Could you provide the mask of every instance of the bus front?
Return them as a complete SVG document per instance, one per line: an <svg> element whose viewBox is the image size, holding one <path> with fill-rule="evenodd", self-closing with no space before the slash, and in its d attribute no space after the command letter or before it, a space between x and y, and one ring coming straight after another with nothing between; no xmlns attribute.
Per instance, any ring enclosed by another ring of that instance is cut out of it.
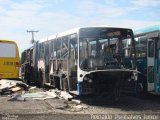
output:
<svg viewBox="0 0 160 120"><path fill-rule="evenodd" d="M98 93L109 92L113 92L116 97L119 93L119 90L124 87L128 80L129 81L133 81L137 79L136 62L135 53L135 49L133 33L131 29L117 28L97 27L93 27L91 28L81 28L79 31L79 54L78 81L78 90L79 94Z"/></svg>

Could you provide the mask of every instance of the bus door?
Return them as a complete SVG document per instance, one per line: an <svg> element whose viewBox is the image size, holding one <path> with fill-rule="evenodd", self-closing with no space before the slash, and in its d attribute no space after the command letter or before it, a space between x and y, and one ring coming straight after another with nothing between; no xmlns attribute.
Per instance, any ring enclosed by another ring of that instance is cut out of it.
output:
<svg viewBox="0 0 160 120"><path fill-rule="evenodd" d="M158 41L158 51L157 64L157 81L156 92L160 93L160 38Z"/></svg>
<svg viewBox="0 0 160 120"><path fill-rule="evenodd" d="M69 64L69 78L70 78L69 80L70 92L72 91L76 91L77 89L77 56L78 58L77 51L78 53L77 46L78 48L77 42L77 38L76 34L73 34L69 36L69 62L68 60Z"/></svg>
<svg viewBox="0 0 160 120"><path fill-rule="evenodd" d="M157 46L157 42L155 37L158 36L154 33L151 33L146 36L148 36L147 39L148 37L147 42L147 86L148 92L155 92L157 83L157 74L156 76L157 71L156 67L157 61L156 63L157 57L156 58L157 54L156 56L157 52L156 54Z"/></svg>
<svg viewBox="0 0 160 120"><path fill-rule="evenodd" d="M156 64L156 84L155 89L156 87L156 93L160 93L160 36L157 36L156 38L157 44L155 45L157 45L156 49L157 53L156 60L157 61Z"/></svg>
<svg viewBox="0 0 160 120"><path fill-rule="evenodd" d="M147 54L148 52L147 57L147 77L148 91L150 92L154 91L154 87L155 73L155 68L154 70L155 63L154 65L155 57L155 41L154 40L149 38L147 44L148 48L147 49Z"/></svg>

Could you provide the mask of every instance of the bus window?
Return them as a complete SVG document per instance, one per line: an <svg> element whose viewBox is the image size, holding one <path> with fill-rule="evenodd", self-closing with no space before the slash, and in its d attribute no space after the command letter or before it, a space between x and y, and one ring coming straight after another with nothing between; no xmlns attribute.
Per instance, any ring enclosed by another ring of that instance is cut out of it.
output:
<svg viewBox="0 0 160 120"><path fill-rule="evenodd" d="M68 60L67 62L68 58L69 51L68 46L68 36L66 36L62 38L62 43L61 56L63 60L63 71L67 71L67 64Z"/></svg>
<svg viewBox="0 0 160 120"><path fill-rule="evenodd" d="M138 58L141 57L146 57L146 51L147 53L146 48L146 38L147 40L146 36L143 36L135 38L136 50L136 55Z"/></svg>
<svg viewBox="0 0 160 120"><path fill-rule="evenodd" d="M75 68L75 67L77 64L77 56L78 58L77 54L78 50L77 52L77 46L78 48L77 43L77 38L76 37L72 37L72 35L69 36L69 41L70 53L69 57L70 63L70 68ZM75 34L75 36L76 36L76 35Z"/></svg>
<svg viewBox="0 0 160 120"><path fill-rule="evenodd" d="M45 51L45 43L41 43L39 47L39 57L40 59L44 57Z"/></svg>
<svg viewBox="0 0 160 120"><path fill-rule="evenodd" d="M15 58L16 56L16 45L12 43L0 43L0 57L2 57ZM5 49L5 53L4 51ZM7 48L7 49L6 50L6 48Z"/></svg>
<svg viewBox="0 0 160 120"><path fill-rule="evenodd" d="M110 68L110 66L115 68L115 67L119 68L120 66L120 64L125 63L126 59L131 58L135 58L135 51L133 46L134 46L133 42L132 31L128 30L120 29L115 28L117 29L111 28L113 29L103 28L90 28L86 29L81 29L79 34L80 38L79 40L80 44L79 45L80 51L79 55L80 59L79 61L81 69L86 70L103 69L106 67ZM135 66L135 62L133 63L134 65L132 66Z"/></svg>
<svg viewBox="0 0 160 120"><path fill-rule="evenodd" d="M61 38L58 38L58 39L54 41L54 57L56 57L58 59L62 58L61 57Z"/></svg>
<svg viewBox="0 0 160 120"><path fill-rule="evenodd" d="M148 57L154 57L154 41L149 41L148 44Z"/></svg>
<svg viewBox="0 0 160 120"><path fill-rule="evenodd" d="M125 39L122 44L123 44L124 50L123 52L125 53L125 57L129 57L133 55L131 54L132 52L133 47L132 49L131 39Z"/></svg>
<svg viewBox="0 0 160 120"><path fill-rule="evenodd" d="M63 37L62 40L62 57L63 59L67 59L68 55L68 37Z"/></svg>

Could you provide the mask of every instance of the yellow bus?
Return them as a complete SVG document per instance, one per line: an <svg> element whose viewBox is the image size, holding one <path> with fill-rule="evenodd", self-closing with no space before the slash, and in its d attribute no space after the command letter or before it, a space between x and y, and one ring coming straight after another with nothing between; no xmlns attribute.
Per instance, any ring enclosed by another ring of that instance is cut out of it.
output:
<svg viewBox="0 0 160 120"><path fill-rule="evenodd" d="M19 78L19 71L20 63L19 52L17 44L13 41L5 40L0 40L0 79L14 79Z"/></svg>

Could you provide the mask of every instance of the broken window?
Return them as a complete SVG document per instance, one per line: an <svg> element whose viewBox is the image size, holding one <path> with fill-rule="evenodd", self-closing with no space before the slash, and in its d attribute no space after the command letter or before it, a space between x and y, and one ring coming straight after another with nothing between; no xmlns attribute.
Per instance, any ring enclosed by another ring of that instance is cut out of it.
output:
<svg viewBox="0 0 160 120"><path fill-rule="evenodd" d="M79 40L79 45L80 51L79 58L80 68L85 70L100 69L105 69L106 67L111 68L117 68L114 66L121 66L125 64L125 59L131 57L135 57L135 51L133 45L133 36L132 31L127 29L111 28L82 28L84 29L80 29Z"/></svg>
<svg viewBox="0 0 160 120"><path fill-rule="evenodd" d="M61 57L61 38L59 38L55 40L54 43L54 57L58 59L62 58Z"/></svg>

